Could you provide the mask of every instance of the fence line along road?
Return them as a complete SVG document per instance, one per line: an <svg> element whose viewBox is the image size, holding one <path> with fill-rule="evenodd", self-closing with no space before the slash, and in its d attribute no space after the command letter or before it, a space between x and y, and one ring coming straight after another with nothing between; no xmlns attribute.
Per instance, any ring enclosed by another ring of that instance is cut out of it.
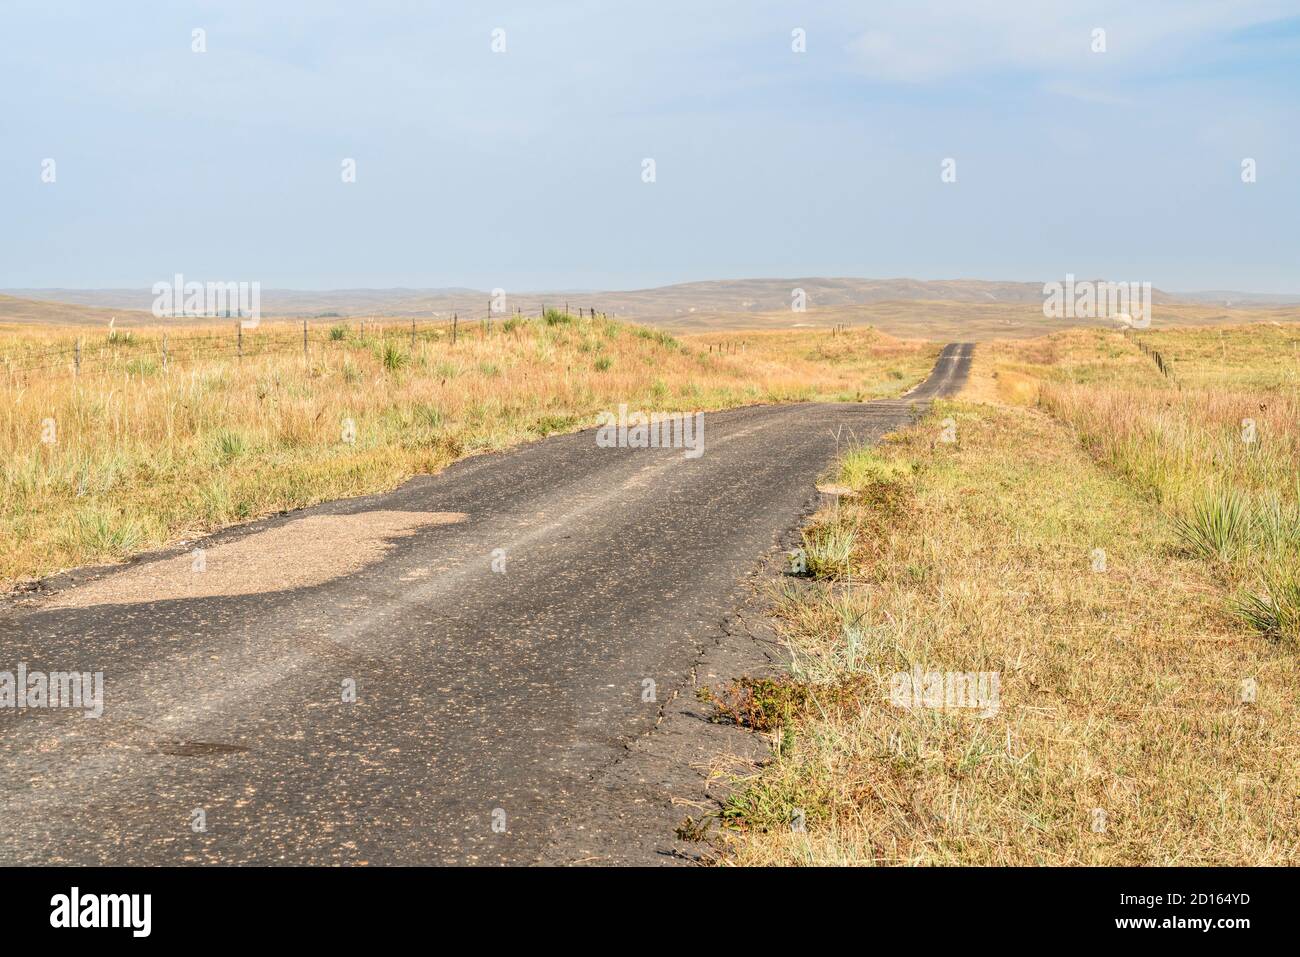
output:
<svg viewBox="0 0 1300 957"><path fill-rule="evenodd" d="M459 337L476 334L483 337L504 332L507 322L542 318L517 312L492 314L484 318L460 320L457 313L451 319L355 318L340 317L327 324L302 320L301 330L278 321L247 330L238 320L228 333L198 332L191 334L179 329L121 328L95 338L79 337L66 347L44 348L3 353L0 362L11 385L21 384L37 374L44 379L70 376L168 371L177 364L201 360L254 358L298 352L309 358L312 344L324 345L329 343L417 345L420 341L456 343ZM579 318L609 318L592 307L578 307ZM142 364L147 361L157 362L157 369L148 369ZM341 338L333 331L341 327L346 330Z"/></svg>

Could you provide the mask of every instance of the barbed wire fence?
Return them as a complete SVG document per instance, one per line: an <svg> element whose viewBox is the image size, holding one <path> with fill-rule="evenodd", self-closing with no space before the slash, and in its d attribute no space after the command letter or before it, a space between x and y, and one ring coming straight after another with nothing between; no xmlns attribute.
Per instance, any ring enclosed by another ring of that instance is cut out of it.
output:
<svg viewBox="0 0 1300 957"><path fill-rule="evenodd" d="M1175 373L1172 361L1163 353L1150 345L1134 332L1126 331L1126 335L1144 355L1151 359L1160 373L1172 384L1179 389L1183 388Z"/></svg>
<svg viewBox="0 0 1300 957"><path fill-rule="evenodd" d="M133 327L91 332L58 346L39 346L27 349L11 347L0 353L0 368L11 387L45 379L113 374L146 375L198 362L222 360L239 361L298 352L308 362L325 347L379 348L408 346L412 351L422 343L443 343L450 349L467 337L485 338L510 332L526 321L545 321L547 313L576 317L565 302L563 311L542 306L539 315L526 315L521 308L511 312L491 312L476 318L461 318L458 312L447 318L377 316L363 317L316 317L289 322L281 319L267 320L247 329L244 321L232 320L228 331L194 331L179 327ZM577 306L576 318L611 318L593 306Z"/></svg>

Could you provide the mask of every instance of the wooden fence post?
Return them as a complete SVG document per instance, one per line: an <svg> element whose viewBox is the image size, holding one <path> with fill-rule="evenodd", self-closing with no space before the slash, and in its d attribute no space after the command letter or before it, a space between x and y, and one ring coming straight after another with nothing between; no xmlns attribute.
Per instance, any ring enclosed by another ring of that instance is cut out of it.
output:
<svg viewBox="0 0 1300 957"><path fill-rule="evenodd" d="M453 312L452 337L452 345L455 345L457 337L457 330L458 314Z"/></svg>
<svg viewBox="0 0 1300 957"><path fill-rule="evenodd" d="M237 322L237 351L238 359L242 361L243 350L242 349L242 322Z"/></svg>
<svg viewBox="0 0 1300 957"><path fill-rule="evenodd" d="M74 376L79 376L81 364L81 339L79 338L75 341L74 352Z"/></svg>

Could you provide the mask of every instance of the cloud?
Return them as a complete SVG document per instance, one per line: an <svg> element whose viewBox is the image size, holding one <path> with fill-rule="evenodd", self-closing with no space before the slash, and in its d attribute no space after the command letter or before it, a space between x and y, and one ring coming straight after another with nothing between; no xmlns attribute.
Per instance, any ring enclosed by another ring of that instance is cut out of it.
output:
<svg viewBox="0 0 1300 957"><path fill-rule="evenodd" d="M972 74L1078 74L1099 69L1126 73L1158 71L1184 59L1193 49L1216 42L1235 31L1295 16L1295 5L1279 0L1239 0L1230 4L1205 0L1146 0L1141 4L1110 2L1079 3L1060 0L983 0L962 4L932 0L895 0L871 7L871 22L845 45L857 69L881 81L916 84L934 83ZM1105 30L1106 54L1092 51L1094 29Z"/></svg>

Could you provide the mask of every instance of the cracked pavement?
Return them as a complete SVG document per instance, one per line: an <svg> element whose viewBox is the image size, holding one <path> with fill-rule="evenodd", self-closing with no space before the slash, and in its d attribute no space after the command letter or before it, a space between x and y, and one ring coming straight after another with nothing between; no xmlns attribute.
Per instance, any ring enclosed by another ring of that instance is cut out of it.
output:
<svg viewBox="0 0 1300 957"><path fill-rule="evenodd" d="M457 521L399 521L376 557L360 567L304 584L299 572L314 548L339 548L338 540L268 535L273 553L255 564L258 585L222 595L158 587L159 599L140 592L141 569L156 563L158 575L193 574L173 548L141 557L120 568L78 571L54 597L14 602L0 613L0 670L103 671L106 691L102 719L63 709L0 709L0 864L358 864L649 863L676 861L671 825L688 812L673 803L704 796L701 764L741 733L707 724L692 696L697 676L721 678L773 657L749 628L727 628L739 613L759 615L752 589L764 561L819 503L814 484L843 446L870 441L909 422L935 396L951 394L965 381L971 346L947 346L929 379L903 399L867 403L759 406L705 415L704 455L688 459L680 449L597 448L594 429L470 459L381 495L340 501L222 531L202 543L213 559L257 551L255 537L303 521L405 512L457 516ZM93 600L76 601L76 589L93 589Z"/></svg>

